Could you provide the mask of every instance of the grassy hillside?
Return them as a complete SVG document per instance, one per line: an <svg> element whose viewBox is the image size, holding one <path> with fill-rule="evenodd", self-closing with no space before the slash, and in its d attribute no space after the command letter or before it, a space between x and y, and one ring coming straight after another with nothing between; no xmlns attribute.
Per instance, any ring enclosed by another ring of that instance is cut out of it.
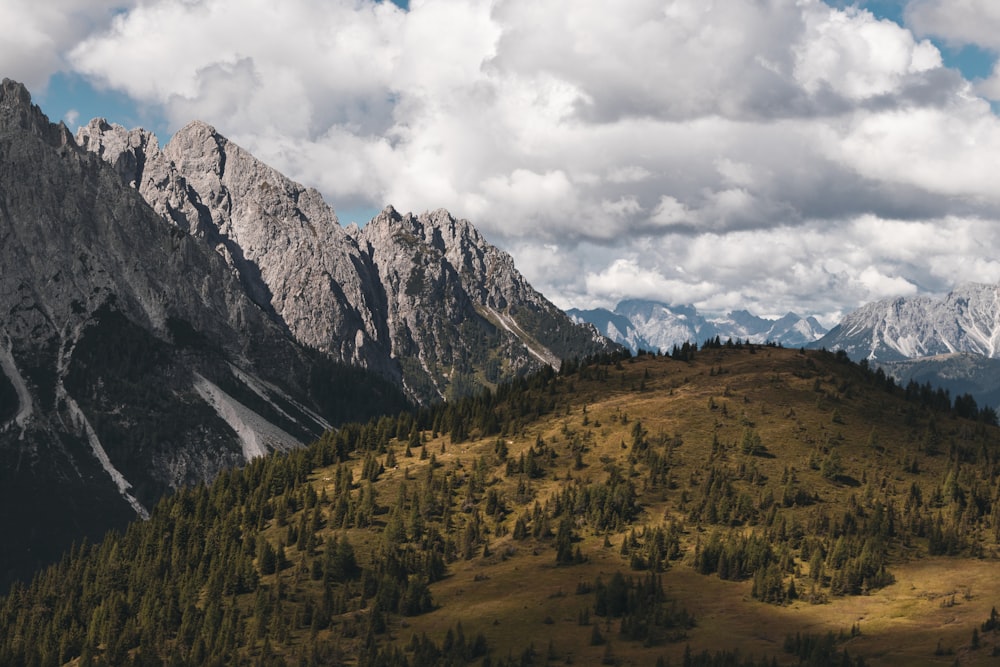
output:
<svg viewBox="0 0 1000 667"><path fill-rule="evenodd" d="M330 433L307 450L260 461L160 503L151 519L97 545L79 547L61 563L0 601L0 664L569 664L879 664L992 664L1000 652L1000 583L995 579L1000 513L1000 429L956 414L947 396L914 386L905 391L841 356L757 346L712 346L671 357L608 358L534 376L484 396ZM957 412L976 418L978 412L962 401Z"/></svg>

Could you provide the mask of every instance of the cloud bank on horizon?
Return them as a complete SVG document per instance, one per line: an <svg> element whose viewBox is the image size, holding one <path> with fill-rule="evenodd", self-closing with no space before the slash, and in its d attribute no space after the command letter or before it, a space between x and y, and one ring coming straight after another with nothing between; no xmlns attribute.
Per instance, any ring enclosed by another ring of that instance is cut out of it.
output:
<svg viewBox="0 0 1000 667"><path fill-rule="evenodd" d="M829 325L864 302L891 296L943 292L965 281L1000 282L1000 121L990 103L1000 100L1000 67L975 80L944 64L943 50L976 47L994 60L1000 50L1000 7L990 0L899 0L901 23L857 5L817 0L631 0L580 0L571 6L527 0L413 0L407 9L375 0L118 0L8 0L0 10L0 22L18 26L0 46L0 74L26 82L38 96L56 72L80 78L98 90L113 91L162 119L169 132L199 118L294 179L318 188L336 209L446 209L475 223L492 242L510 251L526 278L561 307L612 306L622 298L648 298L718 311L744 307L760 315L813 314ZM68 109L45 109L72 122L87 122Z"/></svg>

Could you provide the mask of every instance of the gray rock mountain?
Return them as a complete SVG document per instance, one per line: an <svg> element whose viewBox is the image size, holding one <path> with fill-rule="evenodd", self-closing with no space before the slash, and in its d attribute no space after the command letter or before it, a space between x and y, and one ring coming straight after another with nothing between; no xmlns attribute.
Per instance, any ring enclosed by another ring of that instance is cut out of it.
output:
<svg viewBox="0 0 1000 667"><path fill-rule="evenodd" d="M868 304L847 316L813 346L836 350L844 350L853 360L868 359L879 363L957 353L967 353L1000 359L1000 285L970 283L961 286L940 299L923 296L889 299Z"/></svg>
<svg viewBox="0 0 1000 667"><path fill-rule="evenodd" d="M603 309L586 311L570 310L568 314L578 320L593 324L601 333L635 352L639 349L670 351L674 346L689 342L700 344L717 336L722 340L739 339L756 343L773 342L790 347L804 346L820 338L826 331L814 317L803 318L791 312L777 320L761 318L743 310L735 311L723 316L709 316L701 314L693 305L673 305L647 300L626 300L618 304L613 312Z"/></svg>
<svg viewBox="0 0 1000 667"><path fill-rule="evenodd" d="M524 280L514 267L511 256L486 242L470 222L455 219L446 211L401 215L389 206L363 229L351 228L351 233L375 267L387 296L385 315L394 357L400 361L408 393L420 397L449 397L464 394L484 383L493 383L547 364L558 367L559 360L609 349L610 343L596 334L592 327L575 324Z"/></svg>
<svg viewBox="0 0 1000 667"><path fill-rule="evenodd" d="M612 345L589 327L579 326L528 285L515 268L510 256L486 242L471 224L442 210L417 216L401 215L390 207L363 228L344 229L317 191L292 182L201 122L192 123L178 132L161 152L155 138L142 130L128 130L97 119L78 131L77 142L105 160L169 222L204 239L222 255L253 300L299 342L342 361L373 370L402 385L410 396L421 401L457 396L568 358L607 349Z"/></svg>
<svg viewBox="0 0 1000 667"><path fill-rule="evenodd" d="M888 299L868 304L847 316L825 336L814 343L813 347L844 351L854 360L866 359L880 366L901 384L914 381L948 389L952 396L968 393L981 405L1000 406L1000 310L1000 285L969 283L960 286L941 299L924 296Z"/></svg>
<svg viewBox="0 0 1000 667"><path fill-rule="evenodd" d="M123 180L137 190L157 212L177 226L204 239L222 255L251 298L301 343L332 355L339 360L377 370L392 378L395 369L388 361L387 331L378 315L384 300L367 258L361 257L356 243L348 236L316 190L302 187L262 163L203 123L194 122L179 130L162 152L155 137L144 130L128 130L96 119L76 133L78 143L113 165Z"/></svg>
<svg viewBox="0 0 1000 667"><path fill-rule="evenodd" d="M267 452L292 448L317 436L332 423L406 406L402 393L388 382L333 363L328 357L295 341L247 292L222 255L187 228L168 224L120 176L137 170L124 159L111 167L94 153L81 149L64 126L50 124L21 85L5 79L0 89L0 494L0 586L29 572L81 537L97 538L108 529L146 512L163 492L214 477L221 470ZM139 133L126 137L130 147L148 138Z"/></svg>
<svg viewBox="0 0 1000 667"><path fill-rule="evenodd" d="M470 224L440 211L414 218L388 209L364 230L344 230L317 192L294 183L199 122L185 127L162 151L154 135L94 121L73 137L63 125L50 124L21 85L5 79L0 87L0 533L0 590L83 537L94 538L148 510L164 492L214 477L221 470L266 453L296 447L341 421L397 411L408 405L403 389L421 401L462 393L569 357L609 348L609 342L570 320L520 278L509 256L486 243Z"/></svg>

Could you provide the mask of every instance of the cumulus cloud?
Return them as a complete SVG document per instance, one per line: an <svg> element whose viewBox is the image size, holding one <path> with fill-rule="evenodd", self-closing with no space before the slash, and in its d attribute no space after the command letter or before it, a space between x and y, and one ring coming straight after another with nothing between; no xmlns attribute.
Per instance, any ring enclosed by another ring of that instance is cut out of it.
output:
<svg viewBox="0 0 1000 667"><path fill-rule="evenodd" d="M954 49L972 45L992 53L995 59L1000 50L1000 5L988 0L912 0L907 5L905 15L906 23L918 34L935 36ZM977 93L992 100L1000 100L1000 60L995 60L991 75L974 82Z"/></svg>
<svg viewBox="0 0 1000 667"><path fill-rule="evenodd" d="M65 61L93 80L160 109L175 129L198 117L294 178L319 188L335 207L421 210L445 207L473 221L494 242L509 250L528 279L562 306L612 305L619 298L642 296L714 309L747 307L761 314L818 314L827 322L870 299L898 293L945 290L959 280L1000 278L995 261L1000 198L990 181L1000 166L1000 123L975 85L946 67L928 35L989 45L978 31L996 14L990 2L911 0L905 28L853 6L839 9L818 0L634 1L578 0L572 8L529 0L412 0L409 11L375 0L199 0L188 2L148 0L121 12L65 50Z"/></svg>
<svg viewBox="0 0 1000 667"><path fill-rule="evenodd" d="M974 44L1000 52L1000 5L990 0L909 0L905 10L905 22L917 33L923 35L934 35L947 41L950 45L959 46Z"/></svg>
<svg viewBox="0 0 1000 667"><path fill-rule="evenodd" d="M0 64L3 68L1 76L19 80L35 92L43 91L53 73L68 68L63 54L90 33L107 22L115 9L124 3L114 0L48 0L42 3L35 0L5 0L0 5L0 25L5 26L3 38L0 42Z"/></svg>
<svg viewBox="0 0 1000 667"><path fill-rule="evenodd" d="M909 31L888 20L873 20L872 14L853 8L842 10L814 7L813 11L805 12L805 33L795 48L795 78L806 91L813 94L826 89L855 101L896 92L908 77L941 67L942 63L939 51L927 40L917 42Z"/></svg>
<svg viewBox="0 0 1000 667"><path fill-rule="evenodd" d="M588 292L616 301L627 298L640 298L658 300L674 303L684 303L704 300L718 291L718 286L706 281L695 284L685 281L666 278L658 269L641 266L636 258L623 258L615 260L600 272L588 272L585 278L585 282Z"/></svg>

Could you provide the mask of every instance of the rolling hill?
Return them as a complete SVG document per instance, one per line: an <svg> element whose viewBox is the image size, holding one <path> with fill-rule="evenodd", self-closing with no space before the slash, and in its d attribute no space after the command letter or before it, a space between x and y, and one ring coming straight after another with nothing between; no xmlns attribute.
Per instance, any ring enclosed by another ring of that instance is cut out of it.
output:
<svg viewBox="0 0 1000 667"><path fill-rule="evenodd" d="M608 355L536 374L482 395L329 432L309 448L259 459L206 485L165 498L144 521L98 544L78 546L58 564L0 601L0 664L234 664L761 664L991 664L1000 646L995 572L1000 524L1000 429L979 420L962 418L935 392L908 394L883 375L840 354L733 344L687 352L686 357Z"/></svg>

